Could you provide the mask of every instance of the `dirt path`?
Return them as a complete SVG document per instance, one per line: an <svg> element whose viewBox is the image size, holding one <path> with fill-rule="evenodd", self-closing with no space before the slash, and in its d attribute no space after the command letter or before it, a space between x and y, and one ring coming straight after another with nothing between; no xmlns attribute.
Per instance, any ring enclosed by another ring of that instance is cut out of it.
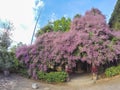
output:
<svg viewBox="0 0 120 90"><path fill-rule="evenodd" d="M0 90L120 90L120 76L115 77L110 79L98 80L95 84L91 83L87 84L83 85L83 83L81 86L79 82L81 81L79 79L85 80L83 78L84 77L78 78L74 79L76 80L71 80L71 82L69 83L65 83L60 85L59 83L59 85L55 85L43 83L33 80L27 79L17 75L14 75L14 74L9 77L4 77L4 76L0 74ZM33 83L37 83L39 87L38 89L32 89L32 85ZM85 78L86 81L87 79ZM85 82L87 83L87 81Z"/></svg>

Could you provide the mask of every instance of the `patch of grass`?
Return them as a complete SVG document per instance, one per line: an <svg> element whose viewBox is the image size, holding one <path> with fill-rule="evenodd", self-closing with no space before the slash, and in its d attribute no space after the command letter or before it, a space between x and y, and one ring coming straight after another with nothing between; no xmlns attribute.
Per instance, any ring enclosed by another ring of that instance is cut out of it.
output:
<svg viewBox="0 0 120 90"><path fill-rule="evenodd" d="M50 83L55 82L59 83L57 82L65 82L65 81L67 77L67 73L65 72L52 72L48 73L40 72L39 70L38 74L37 74L39 79L42 80L49 82Z"/></svg>
<svg viewBox="0 0 120 90"><path fill-rule="evenodd" d="M120 74L120 65L116 66L115 68L115 66L108 68L105 70L105 75L108 77L112 77Z"/></svg>

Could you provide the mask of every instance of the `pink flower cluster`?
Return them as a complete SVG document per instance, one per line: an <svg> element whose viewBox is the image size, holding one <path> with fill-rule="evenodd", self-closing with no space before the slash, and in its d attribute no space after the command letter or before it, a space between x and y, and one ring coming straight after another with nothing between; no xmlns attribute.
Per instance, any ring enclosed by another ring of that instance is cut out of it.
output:
<svg viewBox="0 0 120 90"><path fill-rule="evenodd" d="M82 62L86 62L85 61L89 64L91 64L93 61L95 65L100 66L98 65L103 64L107 61L110 61L117 60L117 55L120 54L120 44L118 36L118 34L116 38L116 34L114 30L114 32L110 29L105 20L105 16L97 9L93 8L92 10L86 12L84 16L74 18L74 19L72 22L70 31L66 32L52 32L46 33L38 37L33 45L28 46L24 46L20 48L17 49L16 53L16 57L21 61L25 63L29 68L29 72L35 79L36 77L36 71L38 70L42 71L46 71L52 66L54 67L55 65L60 66L67 64L70 66L71 66L71 68L76 66L76 62L77 60L81 60Z"/></svg>

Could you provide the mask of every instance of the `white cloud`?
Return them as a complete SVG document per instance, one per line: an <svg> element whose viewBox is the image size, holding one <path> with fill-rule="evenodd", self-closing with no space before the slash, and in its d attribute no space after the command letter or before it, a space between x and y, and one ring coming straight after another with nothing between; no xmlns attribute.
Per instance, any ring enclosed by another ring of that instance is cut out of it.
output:
<svg viewBox="0 0 120 90"><path fill-rule="evenodd" d="M57 18L56 14L54 13L52 13L50 17L50 22L54 22Z"/></svg>
<svg viewBox="0 0 120 90"><path fill-rule="evenodd" d="M36 2L33 0L0 0L0 19L6 19L11 21L11 23L12 21L15 27L15 29L13 33L13 37L12 37L14 41L18 42L22 42L28 44L29 44L32 36L32 34L34 27L35 24L34 17L33 7L35 7L34 3ZM40 0L39 7L42 6L43 8L44 4L43 1Z"/></svg>
<svg viewBox="0 0 120 90"><path fill-rule="evenodd" d="M66 18L69 18L67 14L62 15Z"/></svg>
<svg viewBox="0 0 120 90"><path fill-rule="evenodd" d="M38 0L38 2L36 6L35 5L36 8L43 7L44 6L44 2L42 0Z"/></svg>

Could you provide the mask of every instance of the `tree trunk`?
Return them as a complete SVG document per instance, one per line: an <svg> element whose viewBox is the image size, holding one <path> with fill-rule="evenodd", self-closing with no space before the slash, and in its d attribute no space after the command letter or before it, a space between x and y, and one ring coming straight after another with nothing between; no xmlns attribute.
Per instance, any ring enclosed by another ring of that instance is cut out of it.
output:
<svg viewBox="0 0 120 90"><path fill-rule="evenodd" d="M7 76L5 77L9 76L10 73L9 70L5 70L3 71L4 75L5 76Z"/></svg>
<svg viewBox="0 0 120 90"><path fill-rule="evenodd" d="M95 83L98 78L98 70L97 66L93 63L92 64L92 69L91 67L92 74L92 78L94 81Z"/></svg>

